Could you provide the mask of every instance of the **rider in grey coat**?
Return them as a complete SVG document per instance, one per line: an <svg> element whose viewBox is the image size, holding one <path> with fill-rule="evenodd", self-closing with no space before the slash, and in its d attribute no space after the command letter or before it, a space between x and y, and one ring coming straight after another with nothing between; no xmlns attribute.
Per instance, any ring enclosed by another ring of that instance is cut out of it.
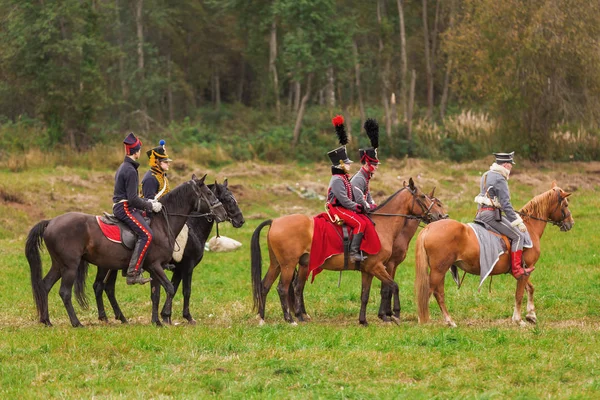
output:
<svg viewBox="0 0 600 400"><path fill-rule="evenodd" d="M521 217L514 209L511 203L508 182L510 172L514 163L513 158L514 152L509 153L494 153L497 161L490 166L490 170L483 174L480 183L480 192L474 201L479 204L475 220L486 223L500 233L507 236L511 242L511 272L516 279L529 275L535 267L524 269L522 263L522 254L526 228Z"/></svg>
<svg viewBox="0 0 600 400"><path fill-rule="evenodd" d="M360 170L351 178L351 183L353 188L354 196L357 202L361 203L366 211L374 210L377 207L371 195L369 185L370 180L377 170L380 163L378 159L377 150L378 144L379 128L377 122L373 119L366 119L364 126L365 130L371 142L372 147L364 149L359 149L359 155L362 166Z"/></svg>

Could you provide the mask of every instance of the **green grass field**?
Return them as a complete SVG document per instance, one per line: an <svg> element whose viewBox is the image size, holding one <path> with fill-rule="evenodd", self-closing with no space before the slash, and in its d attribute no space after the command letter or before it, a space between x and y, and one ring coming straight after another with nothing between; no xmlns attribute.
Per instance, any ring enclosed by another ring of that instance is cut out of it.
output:
<svg viewBox="0 0 600 400"><path fill-rule="evenodd" d="M377 318L379 282L375 281L367 311L368 328L358 326L360 302L360 274L346 271L338 288L338 273L325 271L306 287L305 301L313 321L293 327L284 323L275 287L267 297L266 326L260 327L252 309L250 277L249 239L256 226L264 219L295 212L314 214L323 209L322 201L302 199L286 187L306 187L324 195L329 179L328 166L243 164L210 170L189 160L171 175L173 183L181 183L194 172L209 172L209 180L228 178L247 220L240 230L222 223L220 233L243 242L242 250L231 253L206 253L194 276L191 311L199 324L190 327L181 316L182 298L179 292L174 303L174 325L160 329L150 325L150 295L148 287L129 287L119 278L116 295L130 324L98 322L90 286L97 269L91 265L87 291L92 305L87 311L74 306L85 328L75 330L70 325L56 285L50 293L50 317L55 326L49 329L38 324L30 286L29 268L23 253L26 234L34 222L73 210L95 213L110 209L113 171L66 168L26 170L18 173L0 170L0 246L2 253L0 264L0 397L4 399L75 398L462 398L600 398L600 225L600 164L518 164L510 182L515 206L520 207L533 196L548 189L553 179L564 189L572 192L570 207L577 224L567 234L549 225L542 239L542 256L533 275L538 325L521 328L511 322L516 281L510 276L494 277L490 292L487 284L478 292L478 277L468 275L460 291L449 277L446 281L446 302L458 329L445 327L434 299L430 303L433 323L418 326L413 292L414 272L414 239L407 260L399 267L396 279L400 287L402 306L400 326L384 324ZM437 185L436 195L446 204L451 217L465 223L473 219L479 174L489 167L486 159L462 165L415 160L389 161L383 164L371 186L379 202L411 176L426 191ZM44 272L49 269L48 256L43 252ZM263 250L263 274L268 258Z"/></svg>

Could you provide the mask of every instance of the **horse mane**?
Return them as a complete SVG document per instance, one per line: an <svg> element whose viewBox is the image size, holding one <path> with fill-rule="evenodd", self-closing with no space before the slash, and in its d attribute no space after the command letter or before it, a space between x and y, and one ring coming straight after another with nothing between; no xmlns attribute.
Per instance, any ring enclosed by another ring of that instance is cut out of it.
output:
<svg viewBox="0 0 600 400"><path fill-rule="evenodd" d="M161 197L161 203L170 207L178 208L186 205L189 201L188 197L190 193L194 190L188 180L178 186L174 189L168 192L168 193Z"/></svg>
<svg viewBox="0 0 600 400"><path fill-rule="evenodd" d="M390 196L382 203L374 209L370 211L373 212L380 210L383 207L389 202L396 196L401 192L406 189L406 187L402 187L402 188L398 190Z"/></svg>
<svg viewBox="0 0 600 400"><path fill-rule="evenodd" d="M538 218L545 218L544 212L548 211L548 208L552 206L551 202L555 196L555 189L551 189L547 191L536 196L523 206L519 211L525 217L532 216Z"/></svg>

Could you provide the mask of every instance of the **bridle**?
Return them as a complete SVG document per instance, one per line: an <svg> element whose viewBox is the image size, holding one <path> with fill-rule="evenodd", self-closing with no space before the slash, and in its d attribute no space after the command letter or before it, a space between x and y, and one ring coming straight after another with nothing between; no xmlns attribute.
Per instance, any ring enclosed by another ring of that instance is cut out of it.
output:
<svg viewBox="0 0 600 400"><path fill-rule="evenodd" d="M408 187L403 187L400 191L396 192L396 196L398 194L403 190L407 190L412 194L413 199L411 207L410 214L388 213L372 212L367 215L392 216L399 216L404 217L408 219L416 219L421 221L427 224L432 222L432 218L431 211L437 199L434 197L430 199L427 195L423 195L431 200L431 204L427 208L419 197L416 189L412 190ZM418 216L414 211L415 203L419 205L424 214Z"/></svg>
<svg viewBox="0 0 600 400"><path fill-rule="evenodd" d="M566 207L562 207L562 203L567 197L562 197L559 190L555 190L557 195L557 204L550 214L551 215L555 213L559 208L561 212L561 220L557 221L550 219L551 218L546 219L523 213L520 210L518 213L519 215L547 223L550 223L555 226L559 227L561 231L566 231L566 220L572 215L570 211L564 212Z"/></svg>

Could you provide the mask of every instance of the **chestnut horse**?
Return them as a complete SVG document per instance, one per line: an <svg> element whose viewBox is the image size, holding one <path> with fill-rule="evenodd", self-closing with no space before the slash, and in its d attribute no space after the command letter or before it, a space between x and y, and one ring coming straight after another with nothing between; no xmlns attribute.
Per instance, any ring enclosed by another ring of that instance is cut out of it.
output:
<svg viewBox="0 0 600 400"><path fill-rule="evenodd" d="M446 323L452 327L456 327L447 310L444 299L444 279L447 272L453 264L471 274L480 275L479 243L473 229L467 225L454 220L445 220L432 223L419 233L416 244L416 270L415 291L418 310L419 322L424 323L429 320L429 298L433 292ZM575 224L568 206L567 197L571 194L564 191L553 183L551 189L533 198L519 211L531 237L533 247L524 249L523 254L524 264L532 268L540 257L540 239L548 222L560 227L560 231L568 231ZM527 290L528 297L526 320L532 323L537 322L533 298L534 288L527 275L517 281L514 312L512 318L514 322L522 326L526 325L521 316L521 307L524 291ZM504 274L510 272L510 259L508 251L499 258L490 275Z"/></svg>
<svg viewBox="0 0 600 400"><path fill-rule="evenodd" d="M264 323L266 297L275 279L281 274L278 290L285 322L295 323L290 312L290 300L289 291L292 286L295 300L293 305L297 319L303 321L302 291L308 274L308 265L314 227L313 218L298 213L262 222L255 230L251 240L252 278L254 306L260 317L260 325ZM392 248L395 238L401 232L408 217L420 218L429 221L443 218L443 210L434 209L435 203L418 189L411 178L409 183L392 195L371 214L381 243L381 249L378 254L369 254L366 260L361 264L362 280L361 305L359 323L367 326L366 309L372 280L374 276L391 287L394 295L398 296L398 286L386 270L385 263L393 252ZM270 261L270 267L262 280L262 260L259 240L261 228L271 225L267 238ZM341 271L344 267L344 254L340 254L329 257L321 267L330 270ZM301 267L298 286L291 284L298 263ZM355 265L348 265L349 269L355 269Z"/></svg>
<svg viewBox="0 0 600 400"><path fill-rule="evenodd" d="M72 289L74 284L77 299L82 306L88 305L83 291L89 263L108 269L122 269L128 264L131 257L131 251L120 244L112 242L104 236L96 220L96 216L75 212L70 212L48 220L41 221L30 230L26 241L25 254L30 265L32 289L40 322L51 327L48 309L48 293L58 280L62 279L59 292L73 327L82 326L75 313L72 302ZM204 183L205 177L197 179L193 175L191 180L180 185L159 200L163 205L163 212L155 215L150 225L153 231L154 240L142 267L149 271L154 279L158 280L169 294L174 295L174 288L161 267L170 260L173 252L174 240L192 211L199 209L206 203L218 222L224 221L227 213L214 194ZM44 242L52 261L52 265L46 276L42 279L42 264L40 254L41 243Z"/></svg>

